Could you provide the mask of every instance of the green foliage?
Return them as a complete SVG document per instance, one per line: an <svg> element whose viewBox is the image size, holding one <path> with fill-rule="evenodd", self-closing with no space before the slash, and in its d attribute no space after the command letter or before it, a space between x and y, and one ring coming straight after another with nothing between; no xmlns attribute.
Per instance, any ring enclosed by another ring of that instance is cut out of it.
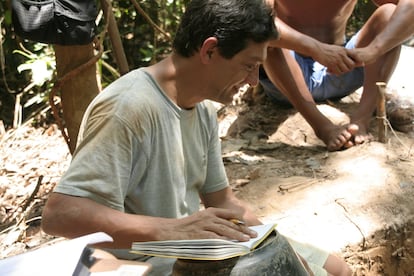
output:
<svg viewBox="0 0 414 276"><path fill-rule="evenodd" d="M131 68L135 68L140 66L144 66L157 61L170 51L171 40L161 33L148 23L144 16L135 10L132 2L126 1L113 2L114 8L117 12L115 14L123 43L125 52ZM180 17L184 10L185 5L190 1L176 0L147 0L143 1L137 1L146 14L150 17L155 24L172 37L175 32Z"/></svg>
<svg viewBox="0 0 414 276"><path fill-rule="evenodd" d="M375 6L371 0L358 0L357 4L351 17L349 20L348 25L347 36L351 36L360 29L373 12L375 10Z"/></svg>
<svg viewBox="0 0 414 276"><path fill-rule="evenodd" d="M53 51L50 45L46 45L31 41L24 40L14 35L11 17L10 0L0 0L0 30L2 34L1 38L3 63L5 68L0 83L0 119L8 126L12 124L15 96L19 94L32 83L36 84L20 99L24 106L36 105L40 101L47 102L47 96L52 86L51 80L55 69ZM136 0L145 13L163 32L158 31L146 20L144 15L137 11L132 1L112 1L114 14L130 69L149 65L163 58L171 49L171 38L174 34L180 17L184 10L189 0ZM119 76L112 68L117 68L115 59L111 51L112 47L108 34L104 41L104 53L99 63L103 88ZM101 29L106 22L102 21L98 24Z"/></svg>
<svg viewBox="0 0 414 276"><path fill-rule="evenodd" d="M114 1L112 2L115 19L116 19L125 53L130 69L147 66L158 61L171 51L171 43L180 18L185 9L185 7L189 0L136 0L139 5L145 14L140 13L135 7L133 1ZM111 46L109 37L105 37L104 48L107 50L103 58L105 62L116 68L116 63L115 58L110 50ZM108 71L105 67L102 67L102 73L103 87L114 80L115 76ZM162 32L159 31L150 24L146 18L147 15L157 27L161 28Z"/></svg>
<svg viewBox="0 0 414 276"><path fill-rule="evenodd" d="M38 54L20 50L15 50L13 53L19 54L27 58L26 62L21 64L16 68L20 74L22 71L29 70L31 74L31 81L37 86L41 86L47 81L52 81L53 75L55 68L55 61L54 54L48 45L38 43L34 45L37 49Z"/></svg>

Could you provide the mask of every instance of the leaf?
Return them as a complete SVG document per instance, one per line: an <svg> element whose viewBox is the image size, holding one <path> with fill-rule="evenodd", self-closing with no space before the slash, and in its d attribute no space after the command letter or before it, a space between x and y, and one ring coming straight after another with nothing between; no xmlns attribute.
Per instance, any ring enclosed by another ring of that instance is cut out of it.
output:
<svg viewBox="0 0 414 276"><path fill-rule="evenodd" d="M50 80L52 77L52 71L48 69L48 64L46 60L42 59L37 59L39 60L34 60L33 62L21 64L17 68L19 72L20 73L25 70L31 70L32 74L32 80L36 85L40 86L44 84L44 82Z"/></svg>

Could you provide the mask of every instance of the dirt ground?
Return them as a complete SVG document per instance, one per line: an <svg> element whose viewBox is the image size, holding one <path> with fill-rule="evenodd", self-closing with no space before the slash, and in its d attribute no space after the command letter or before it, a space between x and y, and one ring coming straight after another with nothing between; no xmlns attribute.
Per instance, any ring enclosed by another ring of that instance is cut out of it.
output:
<svg viewBox="0 0 414 276"><path fill-rule="evenodd" d="M370 275L384 275L397 276L414 275L414 199L413 142L412 135L388 129L386 144L375 141L342 151L328 152L305 121L294 109L270 102L262 93L250 91L244 94L236 104L218 108L223 156L231 186L240 198L247 202L263 222L277 222L279 232L297 240L312 244L342 256L352 268L355 276ZM55 125L42 124L50 115L48 111L19 128L0 135L0 154L3 164L0 168L0 259L40 247L56 239L40 231L41 211L49 194L70 162L70 154L60 132ZM358 93L337 102L317 105L325 115L337 123L345 123L349 120L348 116L358 103ZM373 119L370 130L377 138L377 121Z"/></svg>
<svg viewBox="0 0 414 276"><path fill-rule="evenodd" d="M414 275L413 211L414 173L411 169L414 161L411 149L413 141L409 135L398 132L389 134L389 143L373 142L339 152L328 152L303 119L294 109L269 102L263 94L245 93L242 103L223 108L218 111L220 122L220 132L223 139L223 157L231 185L240 198L248 202L263 221L276 221L280 232L295 239L313 244L343 256L353 269L356 275ZM1 259L13 255L45 245L54 238L43 233L39 228L41 211L47 197L69 164L70 156L59 130L54 126L43 126L28 124L3 136L0 150L4 165L0 171L0 217L1 221L0 244ZM318 106L333 120L339 122L347 120L346 112L356 106L352 99L349 103L337 102L334 107L326 104ZM373 120L372 131L375 137L376 124Z"/></svg>
<svg viewBox="0 0 414 276"><path fill-rule="evenodd" d="M221 132L223 139L223 156L231 184L240 198L248 202L264 222L277 221L279 231L292 238L312 244L343 256L352 267L356 275L414 275L413 210L414 174L411 169L414 161L411 149L413 142L410 134L388 131L388 143L382 143L375 141L339 152L328 152L302 117L294 109L272 103L261 93L247 100L247 104L231 108L227 107L221 111ZM358 95L353 95L340 102L319 105L319 107L332 121L345 123L349 120L347 114L356 107ZM377 123L374 119L371 125L371 132L377 138Z"/></svg>

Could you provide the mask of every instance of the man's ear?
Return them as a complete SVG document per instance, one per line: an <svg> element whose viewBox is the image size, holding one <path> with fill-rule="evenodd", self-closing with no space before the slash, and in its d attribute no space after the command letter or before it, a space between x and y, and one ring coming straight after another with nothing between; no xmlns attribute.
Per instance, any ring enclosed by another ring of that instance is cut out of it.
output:
<svg viewBox="0 0 414 276"><path fill-rule="evenodd" d="M203 43L200 49L200 57L203 64L206 64L210 62L213 57L213 56L217 54L217 42L218 44L217 38L213 37L208 37Z"/></svg>

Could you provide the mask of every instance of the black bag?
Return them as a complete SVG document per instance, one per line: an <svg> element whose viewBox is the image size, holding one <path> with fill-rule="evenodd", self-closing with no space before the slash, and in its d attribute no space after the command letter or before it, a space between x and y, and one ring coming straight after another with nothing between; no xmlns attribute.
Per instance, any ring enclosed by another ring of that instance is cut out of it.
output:
<svg viewBox="0 0 414 276"><path fill-rule="evenodd" d="M70 45L84 45L90 43L94 38L96 31L95 19L97 15L97 9L95 0L12 0L12 17L14 28L16 33L23 38L35 41L49 44Z"/></svg>

